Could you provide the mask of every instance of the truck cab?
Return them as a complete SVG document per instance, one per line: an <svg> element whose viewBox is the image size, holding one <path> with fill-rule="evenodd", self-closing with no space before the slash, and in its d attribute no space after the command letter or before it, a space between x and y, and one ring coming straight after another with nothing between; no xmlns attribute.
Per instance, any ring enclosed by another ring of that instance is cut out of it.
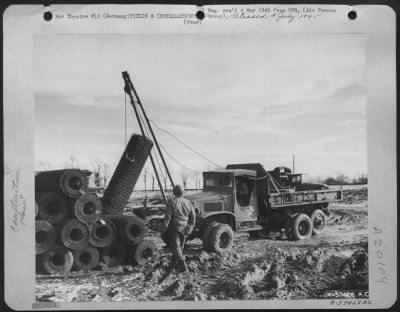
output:
<svg viewBox="0 0 400 312"><path fill-rule="evenodd" d="M255 170L237 169L220 169L218 170L203 172L203 191L186 197L193 203L199 222L209 222L211 220L229 224L235 231L245 230L252 226L256 226L258 216L257 187L255 182L256 174Z"/></svg>
<svg viewBox="0 0 400 312"><path fill-rule="evenodd" d="M293 173L291 169L283 166L279 166L273 170L268 172L273 178L283 189L296 191L315 190L319 190L328 189L327 185L319 183L304 183L302 180L303 173ZM272 192L276 192L276 190L272 189Z"/></svg>

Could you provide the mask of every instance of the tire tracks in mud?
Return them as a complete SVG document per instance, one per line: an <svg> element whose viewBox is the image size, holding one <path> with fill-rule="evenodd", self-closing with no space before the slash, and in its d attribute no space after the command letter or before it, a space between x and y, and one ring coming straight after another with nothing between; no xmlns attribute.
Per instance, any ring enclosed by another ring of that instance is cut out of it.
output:
<svg viewBox="0 0 400 312"><path fill-rule="evenodd" d="M182 300L200 301L219 300L300 299L321 298L325 289L368 289L367 202L354 205L343 204L334 206L331 210L332 214L325 233L315 236L305 241L293 241L249 238L248 234L236 234L232 251L221 254L203 252L200 240L188 242L185 249L189 273L185 275L172 273L164 282L158 283L170 261L171 256L168 249L163 249L164 245L159 237L152 237L161 249L162 257L143 267L121 267L88 273L76 273L65 276L36 276L36 295L38 301L56 301L60 302L83 301L149 301Z"/></svg>

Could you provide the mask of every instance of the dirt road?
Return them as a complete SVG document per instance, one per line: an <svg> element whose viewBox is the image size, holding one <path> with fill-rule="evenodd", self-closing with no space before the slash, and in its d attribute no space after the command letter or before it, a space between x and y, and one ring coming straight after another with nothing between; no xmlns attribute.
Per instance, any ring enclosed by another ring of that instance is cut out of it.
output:
<svg viewBox="0 0 400 312"><path fill-rule="evenodd" d="M158 236L150 237L160 246L160 255L150 263L142 267L125 266L84 274L74 271L67 277L47 276L37 276L36 297L38 301L55 301L59 302L116 301L209 300L258 299L296 299L321 298L326 290L368 290L368 259L367 226L368 214L367 191L352 190L346 197L345 202L330 206L331 213L328 220L328 225L324 233L304 241L271 240L250 238L248 234L236 234L233 250L223 254L207 253L202 250L200 239L186 243L185 254L190 273L178 274L166 274L170 259L170 254Z"/></svg>

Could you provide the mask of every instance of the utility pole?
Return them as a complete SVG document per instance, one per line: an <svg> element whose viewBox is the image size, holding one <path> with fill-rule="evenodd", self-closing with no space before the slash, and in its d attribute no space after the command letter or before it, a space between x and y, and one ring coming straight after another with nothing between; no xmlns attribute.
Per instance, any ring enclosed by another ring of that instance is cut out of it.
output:
<svg viewBox="0 0 400 312"><path fill-rule="evenodd" d="M293 153L293 173L295 173L295 156Z"/></svg>

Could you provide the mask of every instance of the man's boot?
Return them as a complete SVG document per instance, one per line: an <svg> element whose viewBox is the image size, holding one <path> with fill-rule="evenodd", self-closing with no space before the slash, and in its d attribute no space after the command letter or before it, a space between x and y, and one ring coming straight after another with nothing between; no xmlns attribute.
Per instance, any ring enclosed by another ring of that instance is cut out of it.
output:
<svg viewBox="0 0 400 312"><path fill-rule="evenodd" d="M184 260L178 260L177 265L176 271L179 273L188 272L188 269L186 264Z"/></svg>
<svg viewBox="0 0 400 312"><path fill-rule="evenodd" d="M178 262L175 257L172 257L171 262L167 269L167 271L171 272L172 271L174 270L177 265Z"/></svg>

